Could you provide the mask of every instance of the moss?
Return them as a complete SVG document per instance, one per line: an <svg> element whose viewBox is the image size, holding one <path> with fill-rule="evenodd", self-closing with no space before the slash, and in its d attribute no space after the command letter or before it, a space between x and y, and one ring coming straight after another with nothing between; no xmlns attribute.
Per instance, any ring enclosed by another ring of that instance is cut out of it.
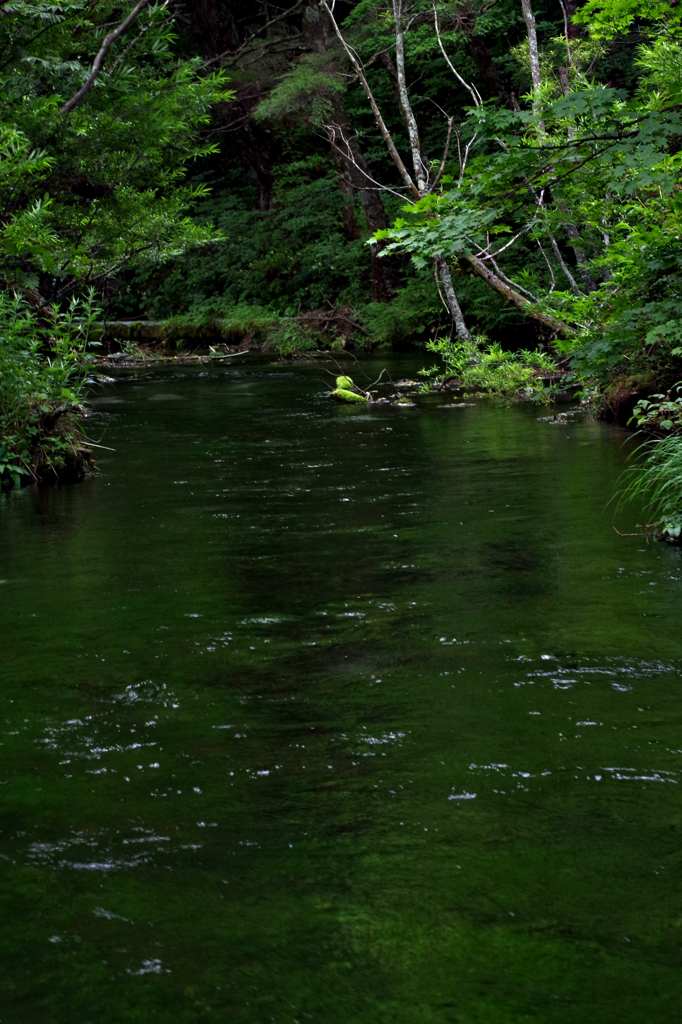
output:
<svg viewBox="0 0 682 1024"><path fill-rule="evenodd" d="M367 400L366 396L349 390L348 389L339 387L331 393L332 397L340 401L348 403L365 403Z"/></svg>

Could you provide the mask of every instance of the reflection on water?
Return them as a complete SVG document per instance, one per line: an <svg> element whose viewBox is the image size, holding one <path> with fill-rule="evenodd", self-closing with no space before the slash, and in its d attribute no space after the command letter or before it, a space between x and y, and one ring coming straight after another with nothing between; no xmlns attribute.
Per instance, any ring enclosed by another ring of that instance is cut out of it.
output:
<svg viewBox="0 0 682 1024"><path fill-rule="evenodd" d="M422 1022L667 1022L679 1017L682 898L680 894L682 590L679 551L616 537L608 504L625 457L620 432L591 421L552 431L531 407L502 408L483 402L450 410L330 407L320 367L155 371L120 383L97 397L93 430L103 445L100 475L80 486L6 495L1 499L0 616L2 683L0 690L0 1021L61 1024L219 1021Z"/></svg>

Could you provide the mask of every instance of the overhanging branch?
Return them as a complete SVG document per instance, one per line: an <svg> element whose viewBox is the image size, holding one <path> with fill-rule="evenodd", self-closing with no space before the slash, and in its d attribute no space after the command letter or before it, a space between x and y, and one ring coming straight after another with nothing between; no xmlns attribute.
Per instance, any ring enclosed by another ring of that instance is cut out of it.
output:
<svg viewBox="0 0 682 1024"><path fill-rule="evenodd" d="M140 0L125 19L106 36L93 62L90 75L81 88L60 110L60 114L65 115L69 114L74 108L80 104L93 85L101 70L104 59L111 46L128 28L136 19L140 13L148 4L150 0Z"/></svg>

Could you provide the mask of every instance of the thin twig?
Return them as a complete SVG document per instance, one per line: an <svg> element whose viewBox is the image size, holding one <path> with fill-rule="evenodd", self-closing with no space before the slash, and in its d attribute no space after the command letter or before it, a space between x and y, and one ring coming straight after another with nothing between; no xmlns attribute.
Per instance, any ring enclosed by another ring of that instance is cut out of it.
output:
<svg viewBox="0 0 682 1024"><path fill-rule="evenodd" d="M474 86L467 83L458 72L452 63L446 52L442 41L438 19L438 14L434 3L433 9L434 11L434 23L439 46L444 57L450 69L460 83L470 94L476 107L482 106L480 95Z"/></svg>
<svg viewBox="0 0 682 1024"><path fill-rule="evenodd" d="M398 152L392 137L384 121L366 77L358 56L345 39L333 15L334 0L332 0L332 7L330 7L326 0L321 0L321 6L327 11L336 34L358 76L373 113L378 126L384 140L395 165L414 199L420 199L419 191L403 162Z"/></svg>
<svg viewBox="0 0 682 1024"><path fill-rule="evenodd" d="M549 271L552 284L550 289L548 295L552 293L556 285L556 282L552 266L538 238L536 241L543 256L547 265Z"/></svg>
<svg viewBox="0 0 682 1024"><path fill-rule="evenodd" d="M445 169L449 151L453 126L453 117L448 117L448 129L443 156L439 169L429 189L430 192L434 192L441 179Z"/></svg>
<svg viewBox="0 0 682 1024"><path fill-rule="evenodd" d="M253 33L245 39L241 46L233 53L228 50L204 62L199 66L202 68L207 67L226 58L230 59L231 63L235 63L242 54L247 51L252 41L259 35L266 31L270 26L288 16L299 8L304 0L297 0L293 7L285 10L280 14L266 22L258 31Z"/></svg>

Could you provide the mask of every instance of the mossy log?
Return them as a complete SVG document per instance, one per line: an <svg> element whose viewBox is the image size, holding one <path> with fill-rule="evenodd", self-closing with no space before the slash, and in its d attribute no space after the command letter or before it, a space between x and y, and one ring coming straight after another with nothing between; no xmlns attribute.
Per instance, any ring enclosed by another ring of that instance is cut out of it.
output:
<svg viewBox="0 0 682 1024"><path fill-rule="evenodd" d="M331 392L331 396L339 401L350 403L365 403L368 401L367 397L363 394L348 390L347 388L339 388Z"/></svg>

